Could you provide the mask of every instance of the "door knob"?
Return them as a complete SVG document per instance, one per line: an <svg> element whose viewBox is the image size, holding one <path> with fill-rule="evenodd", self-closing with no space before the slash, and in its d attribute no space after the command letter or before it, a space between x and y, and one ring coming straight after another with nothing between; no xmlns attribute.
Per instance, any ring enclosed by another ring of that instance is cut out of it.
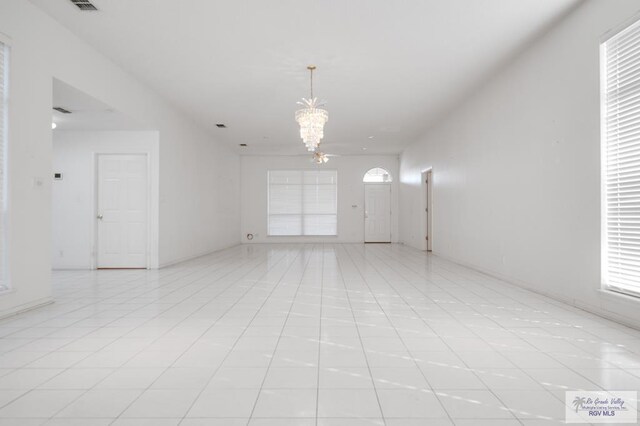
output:
<svg viewBox="0 0 640 426"><path fill-rule="evenodd" d="M97 217L97 219L101 220L103 219L103 215L102 214L98 214Z"/></svg>

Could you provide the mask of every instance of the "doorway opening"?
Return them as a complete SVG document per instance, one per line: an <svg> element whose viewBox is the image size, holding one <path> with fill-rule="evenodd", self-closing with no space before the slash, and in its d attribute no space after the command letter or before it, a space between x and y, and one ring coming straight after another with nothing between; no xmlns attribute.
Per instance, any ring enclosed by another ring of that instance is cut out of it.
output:
<svg viewBox="0 0 640 426"><path fill-rule="evenodd" d="M433 236L433 173L432 169L428 169L422 172L423 213L422 216L423 231L424 238L423 249L429 252L432 252Z"/></svg>
<svg viewBox="0 0 640 426"><path fill-rule="evenodd" d="M365 210L364 214L365 232L364 243L391 243L391 186L392 178L390 174L387 170L380 168L372 168L363 177L365 192Z"/></svg>
<svg viewBox="0 0 640 426"><path fill-rule="evenodd" d="M53 164L52 187L52 269L91 269L158 268L158 149L159 133L146 128L135 120L87 94L59 80L54 79L52 101Z"/></svg>

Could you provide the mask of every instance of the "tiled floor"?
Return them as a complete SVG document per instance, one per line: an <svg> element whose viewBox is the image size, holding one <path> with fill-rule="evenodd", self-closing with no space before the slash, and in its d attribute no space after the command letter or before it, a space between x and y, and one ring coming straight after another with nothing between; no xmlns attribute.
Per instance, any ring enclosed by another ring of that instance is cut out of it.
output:
<svg viewBox="0 0 640 426"><path fill-rule="evenodd" d="M55 271L55 304L0 322L0 425L118 425L249 426L474 425L508 426L562 423L565 389L640 390L640 333L500 282L489 277L400 245L314 245L244 245L158 271Z"/></svg>

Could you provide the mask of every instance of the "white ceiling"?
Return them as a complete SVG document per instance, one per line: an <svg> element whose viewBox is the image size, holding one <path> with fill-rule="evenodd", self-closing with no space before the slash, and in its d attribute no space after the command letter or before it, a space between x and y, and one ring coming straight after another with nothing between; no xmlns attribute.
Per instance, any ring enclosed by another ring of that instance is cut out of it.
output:
<svg viewBox="0 0 640 426"><path fill-rule="evenodd" d="M324 148L328 152L345 154L368 153L398 153L489 75L493 70L551 23L576 4L577 0L408 0L399 2L384 0L226 0L93 0L100 12L81 12L67 0L30 0L107 56L153 88L210 130L213 135L237 149L240 142L250 144L242 152L251 154L270 153L297 154L305 152L293 117L299 98L308 96L308 64L318 65L314 89L318 97L326 101L330 119L325 128ZM215 123L226 123L228 129L216 129Z"/></svg>
<svg viewBox="0 0 640 426"><path fill-rule="evenodd" d="M67 84L59 80L54 78L53 83L53 93L52 97L53 107L61 107L71 112L69 114L60 112L56 110L52 110L52 121L57 124L56 131L67 130L147 130L131 118L124 114L113 109L106 104Z"/></svg>

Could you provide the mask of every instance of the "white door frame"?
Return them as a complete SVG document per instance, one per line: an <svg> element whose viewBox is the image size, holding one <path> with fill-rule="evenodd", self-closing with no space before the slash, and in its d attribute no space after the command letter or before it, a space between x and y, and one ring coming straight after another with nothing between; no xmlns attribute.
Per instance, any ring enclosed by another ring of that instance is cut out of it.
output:
<svg viewBox="0 0 640 426"><path fill-rule="evenodd" d="M431 167L422 171L421 178L422 206L421 211L422 209L421 217L423 241L422 245L424 250L428 251L432 251L433 243L433 171Z"/></svg>
<svg viewBox="0 0 640 426"><path fill-rule="evenodd" d="M100 156L135 155L145 156L147 169L146 184L147 212L146 255L145 253L146 263L146 269L151 269L151 192L152 194L151 181L152 177L151 172L150 156L148 152L95 152L93 162L94 170L93 174L94 178L93 193L93 205L92 220L94 224L92 228L91 244L92 248L91 265L92 270L98 269L98 220L97 220L99 200L99 160Z"/></svg>
<svg viewBox="0 0 640 426"><path fill-rule="evenodd" d="M392 182L365 182L364 185L364 200L363 219L364 237L363 239L366 244L366 213L367 209L366 202L366 187L370 185L371 186L376 186L385 185L389 187L389 237L390 235L389 242L393 241L392 231L393 233L392 224L392 186Z"/></svg>

